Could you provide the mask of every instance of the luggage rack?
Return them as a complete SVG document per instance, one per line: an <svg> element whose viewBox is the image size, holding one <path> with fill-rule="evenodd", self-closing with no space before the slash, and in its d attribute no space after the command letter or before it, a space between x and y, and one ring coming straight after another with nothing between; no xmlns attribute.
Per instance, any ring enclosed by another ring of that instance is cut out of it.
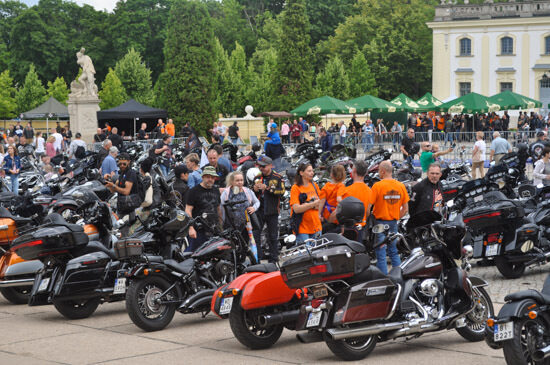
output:
<svg viewBox="0 0 550 365"><path fill-rule="evenodd" d="M334 242L334 241L329 239L325 237L321 237L317 239L308 239L302 244L285 250L281 253L280 260L283 262L306 253L310 255L312 251L320 248L325 247Z"/></svg>

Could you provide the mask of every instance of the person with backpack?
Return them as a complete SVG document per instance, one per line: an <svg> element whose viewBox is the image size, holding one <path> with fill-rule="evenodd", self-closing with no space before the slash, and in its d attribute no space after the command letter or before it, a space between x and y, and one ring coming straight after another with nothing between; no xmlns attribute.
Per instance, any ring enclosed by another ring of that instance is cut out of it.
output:
<svg viewBox="0 0 550 365"><path fill-rule="evenodd" d="M72 160L77 159L79 160L85 157L86 153L86 144L81 138L81 133L77 132L79 133L76 133L75 138L70 144L69 149L69 158Z"/></svg>
<svg viewBox="0 0 550 365"><path fill-rule="evenodd" d="M118 194L117 201L117 213L122 217L129 214L133 214L136 209L141 205L145 197L145 192L141 183L135 171L131 167L131 158L128 153L123 152L119 156L118 164L119 168L119 176L116 182L107 181L105 185L112 193L116 192Z"/></svg>
<svg viewBox="0 0 550 365"><path fill-rule="evenodd" d="M232 224L241 229L243 237L248 237L248 233L246 230L247 219L246 221L245 210L250 215L254 213L260 206L260 202L254 193L248 188L244 186L244 176L242 171L234 171L227 176L226 187L222 192L220 197L222 205L227 202L236 202L245 201L242 203L234 206L229 212L232 216L231 217L227 217L224 210L222 210L222 216L224 223L224 227L230 228Z"/></svg>

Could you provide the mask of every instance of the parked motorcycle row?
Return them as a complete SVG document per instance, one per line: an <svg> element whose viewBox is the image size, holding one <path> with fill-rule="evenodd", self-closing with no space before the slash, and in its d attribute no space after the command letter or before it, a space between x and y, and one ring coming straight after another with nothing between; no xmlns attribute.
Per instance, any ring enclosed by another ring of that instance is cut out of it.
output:
<svg viewBox="0 0 550 365"><path fill-rule="evenodd" d="M290 227L289 192L281 200L280 229L281 255L278 265L258 263L240 228L230 223L229 228L209 227L207 214L192 219L185 214L181 197L172 189L173 173L165 177L155 165L153 178L161 190L162 202L151 209L147 217L129 223L113 212L117 196L106 189L97 170L96 154L91 152L81 161L56 161L60 174L48 180L34 178L36 167L30 156L26 162L18 195L5 190L0 195L0 293L13 304L52 305L66 318L79 319L91 316L100 304L125 300L127 312L135 325L146 331L158 331L168 326L176 312L207 314L211 311L227 321L236 339L251 350L275 346L284 328L297 332L297 339L302 343L323 342L342 360L359 360L370 354L378 343L398 338L416 338L424 333L454 329L467 341L486 341L492 348L502 348L509 364L543 363L550 354L550 278L541 291L532 290L511 294L497 316L486 289L488 282L470 273L472 258L486 265L494 264L505 278L520 277L527 267L546 263L550 258L550 188L538 188L528 184L525 174L526 152L520 147L518 151L504 156L501 164L491 167L484 178L470 181L468 164L462 162L450 164L443 169L442 198L437 212L426 212L404 219L400 224L399 233L387 235L387 241L397 239L403 260L385 276L374 264L373 234L387 231L389 226L371 225L364 242L355 242L352 236L327 233L296 247ZM290 189L299 163L308 162L314 166L319 186L329 181L331 166L342 165L350 173L357 154L353 146L337 145L324 154L317 144L306 142L283 155L280 168L284 173L286 187ZM227 144L224 151L235 168L243 171L249 184L259 175L254 161L260 149L257 145L246 156ZM364 158L369 167L365 182L371 186L379 180L378 165L391 158L392 150L378 150ZM395 169L394 177L404 183L409 191L420 180L421 172L410 164L393 162ZM185 252L188 230L192 225L211 230L212 237L194 252ZM139 144L131 144L125 148L136 163L146 158L149 152ZM175 147L174 161L180 164L188 151ZM243 202L222 205L226 213Z"/></svg>

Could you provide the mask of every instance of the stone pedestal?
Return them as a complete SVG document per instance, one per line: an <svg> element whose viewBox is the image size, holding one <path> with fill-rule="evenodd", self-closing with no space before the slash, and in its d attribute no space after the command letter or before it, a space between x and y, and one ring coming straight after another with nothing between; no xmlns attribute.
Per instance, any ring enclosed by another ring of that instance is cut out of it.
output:
<svg viewBox="0 0 550 365"><path fill-rule="evenodd" d="M97 113L100 109L99 105L100 99L93 96L75 96L70 93L68 101L68 110L70 118L70 128L73 133L73 137L78 131L82 135L82 139L87 143L93 143L93 136L96 134L98 126Z"/></svg>

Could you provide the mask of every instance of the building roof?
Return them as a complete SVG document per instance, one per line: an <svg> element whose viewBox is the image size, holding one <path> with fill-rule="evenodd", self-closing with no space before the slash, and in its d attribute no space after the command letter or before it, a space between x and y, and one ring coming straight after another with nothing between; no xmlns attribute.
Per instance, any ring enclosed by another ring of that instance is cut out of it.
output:
<svg viewBox="0 0 550 365"><path fill-rule="evenodd" d="M441 0L442 5L436 6L435 13L434 22L460 21L469 20L485 20L503 18L524 18L533 17L550 16L550 1L542 1L502 2L495 3L487 1L481 4L446 4L447 0Z"/></svg>

